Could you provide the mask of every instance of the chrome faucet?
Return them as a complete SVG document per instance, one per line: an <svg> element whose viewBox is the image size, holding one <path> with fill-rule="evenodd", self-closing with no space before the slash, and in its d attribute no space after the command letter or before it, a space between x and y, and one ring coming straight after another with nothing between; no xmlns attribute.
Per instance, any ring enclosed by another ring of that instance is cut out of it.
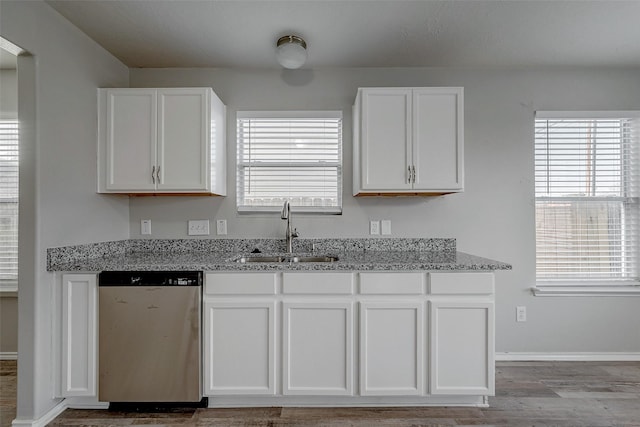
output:
<svg viewBox="0 0 640 427"><path fill-rule="evenodd" d="M292 254L292 242L293 238L300 237L296 229L291 229L290 219L291 213L290 204L287 199L284 203L283 208L281 214L281 219L287 221L286 231L285 232L287 252Z"/></svg>

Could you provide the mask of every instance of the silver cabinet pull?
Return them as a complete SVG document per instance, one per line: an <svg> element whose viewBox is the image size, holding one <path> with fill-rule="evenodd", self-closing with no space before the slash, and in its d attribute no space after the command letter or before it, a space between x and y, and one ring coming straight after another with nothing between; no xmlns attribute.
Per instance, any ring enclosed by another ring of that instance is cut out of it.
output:
<svg viewBox="0 0 640 427"><path fill-rule="evenodd" d="M152 171L151 175L153 184L155 184L156 180L155 182L155 164L152 168Z"/></svg>
<svg viewBox="0 0 640 427"><path fill-rule="evenodd" d="M160 166L158 166L157 169L156 175L158 184L162 183L161 182L160 175Z"/></svg>
<svg viewBox="0 0 640 427"><path fill-rule="evenodd" d="M412 175L411 166L408 166L408 169L407 182L410 183L412 182Z"/></svg>
<svg viewBox="0 0 640 427"><path fill-rule="evenodd" d="M415 183L416 181L416 175L415 166L412 166L412 182Z"/></svg>

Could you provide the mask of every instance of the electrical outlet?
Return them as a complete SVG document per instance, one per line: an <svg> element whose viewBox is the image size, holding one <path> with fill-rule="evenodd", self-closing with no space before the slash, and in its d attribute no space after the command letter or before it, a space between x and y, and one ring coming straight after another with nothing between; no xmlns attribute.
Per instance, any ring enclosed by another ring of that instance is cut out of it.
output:
<svg viewBox="0 0 640 427"><path fill-rule="evenodd" d="M209 220L188 220L188 235L210 235L209 228Z"/></svg>
<svg viewBox="0 0 640 427"><path fill-rule="evenodd" d="M519 322L526 322L527 319L526 308L525 306L517 306L516 309L516 321Z"/></svg>
<svg viewBox="0 0 640 427"><path fill-rule="evenodd" d="M379 235L380 233L380 221L370 221L370 235Z"/></svg>
<svg viewBox="0 0 640 427"><path fill-rule="evenodd" d="M223 219L221 220L217 220L216 223L216 229L217 235L226 235L227 233L227 221Z"/></svg>
<svg viewBox="0 0 640 427"><path fill-rule="evenodd" d="M141 220L141 234L144 235L151 235L151 220L149 219L145 219L147 220Z"/></svg>
<svg viewBox="0 0 640 427"><path fill-rule="evenodd" d="M382 220L381 223L381 234L384 235L391 235L391 220Z"/></svg>

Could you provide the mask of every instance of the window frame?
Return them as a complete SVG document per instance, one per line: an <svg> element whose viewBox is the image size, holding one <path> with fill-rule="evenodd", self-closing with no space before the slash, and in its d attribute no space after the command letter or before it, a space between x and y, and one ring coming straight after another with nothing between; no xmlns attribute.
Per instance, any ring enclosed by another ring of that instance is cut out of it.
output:
<svg viewBox="0 0 640 427"><path fill-rule="evenodd" d="M640 236L636 236L635 253L635 269L636 277L626 278L607 278L590 280L582 278L542 278L538 277L537 267L535 266L536 284L532 289L534 295L539 296L640 296L640 255ZM636 130L640 129L640 111L536 111L534 121L534 129L536 120L561 119L593 120L620 119L634 119L634 125ZM601 197L597 196L589 197L552 197L538 196L534 191L534 210L538 205L539 201L560 200L573 201L618 201L638 205L640 201L640 194L632 194L621 197ZM635 152L631 154L633 158L633 171L631 175L634 181L630 184L626 184L638 189L640 184L640 137L636 134L632 141L635 146ZM538 244L537 226L534 243ZM535 176L535 159L534 161L534 178ZM534 146L534 160L536 152ZM537 262L537 249L536 251L536 264ZM640 229L640 224L635 226ZM534 133L534 143L536 138Z"/></svg>
<svg viewBox="0 0 640 427"><path fill-rule="evenodd" d="M276 205L269 206L263 205L240 205L242 190L241 170L245 167L241 165L241 136L239 128L240 121L244 119L339 119L338 146L338 162L327 162L327 167L335 167L337 174L337 206L302 206L291 204L291 211L297 214L341 215L343 207L343 181L344 175L343 152L344 141L343 114L342 110L238 110L236 114L236 156L235 160L236 196L236 212L241 215L250 214L261 214L280 213L283 205ZM303 165L297 164L296 167L306 167L307 163ZM289 198L282 196L283 203ZM282 166L286 161L277 165Z"/></svg>

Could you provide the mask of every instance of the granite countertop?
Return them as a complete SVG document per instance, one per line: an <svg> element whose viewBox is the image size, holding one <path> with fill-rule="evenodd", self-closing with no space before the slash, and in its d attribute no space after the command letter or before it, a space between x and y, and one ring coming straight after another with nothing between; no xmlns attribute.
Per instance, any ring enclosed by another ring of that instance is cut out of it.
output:
<svg viewBox="0 0 640 427"><path fill-rule="evenodd" d="M277 239L254 240L250 239L172 240L129 240L49 249L47 256L47 271L176 271L180 270L213 271L312 271L333 270L366 271L380 270L384 271L421 270L507 270L512 268L509 264L455 251L455 239L394 239L308 239L297 242L293 256L330 255L339 258L334 262L308 262L304 263L282 262L260 262L242 263L237 261L244 256L268 256L277 255L292 256L282 251L282 242ZM254 250L261 250L259 254L250 254Z"/></svg>

